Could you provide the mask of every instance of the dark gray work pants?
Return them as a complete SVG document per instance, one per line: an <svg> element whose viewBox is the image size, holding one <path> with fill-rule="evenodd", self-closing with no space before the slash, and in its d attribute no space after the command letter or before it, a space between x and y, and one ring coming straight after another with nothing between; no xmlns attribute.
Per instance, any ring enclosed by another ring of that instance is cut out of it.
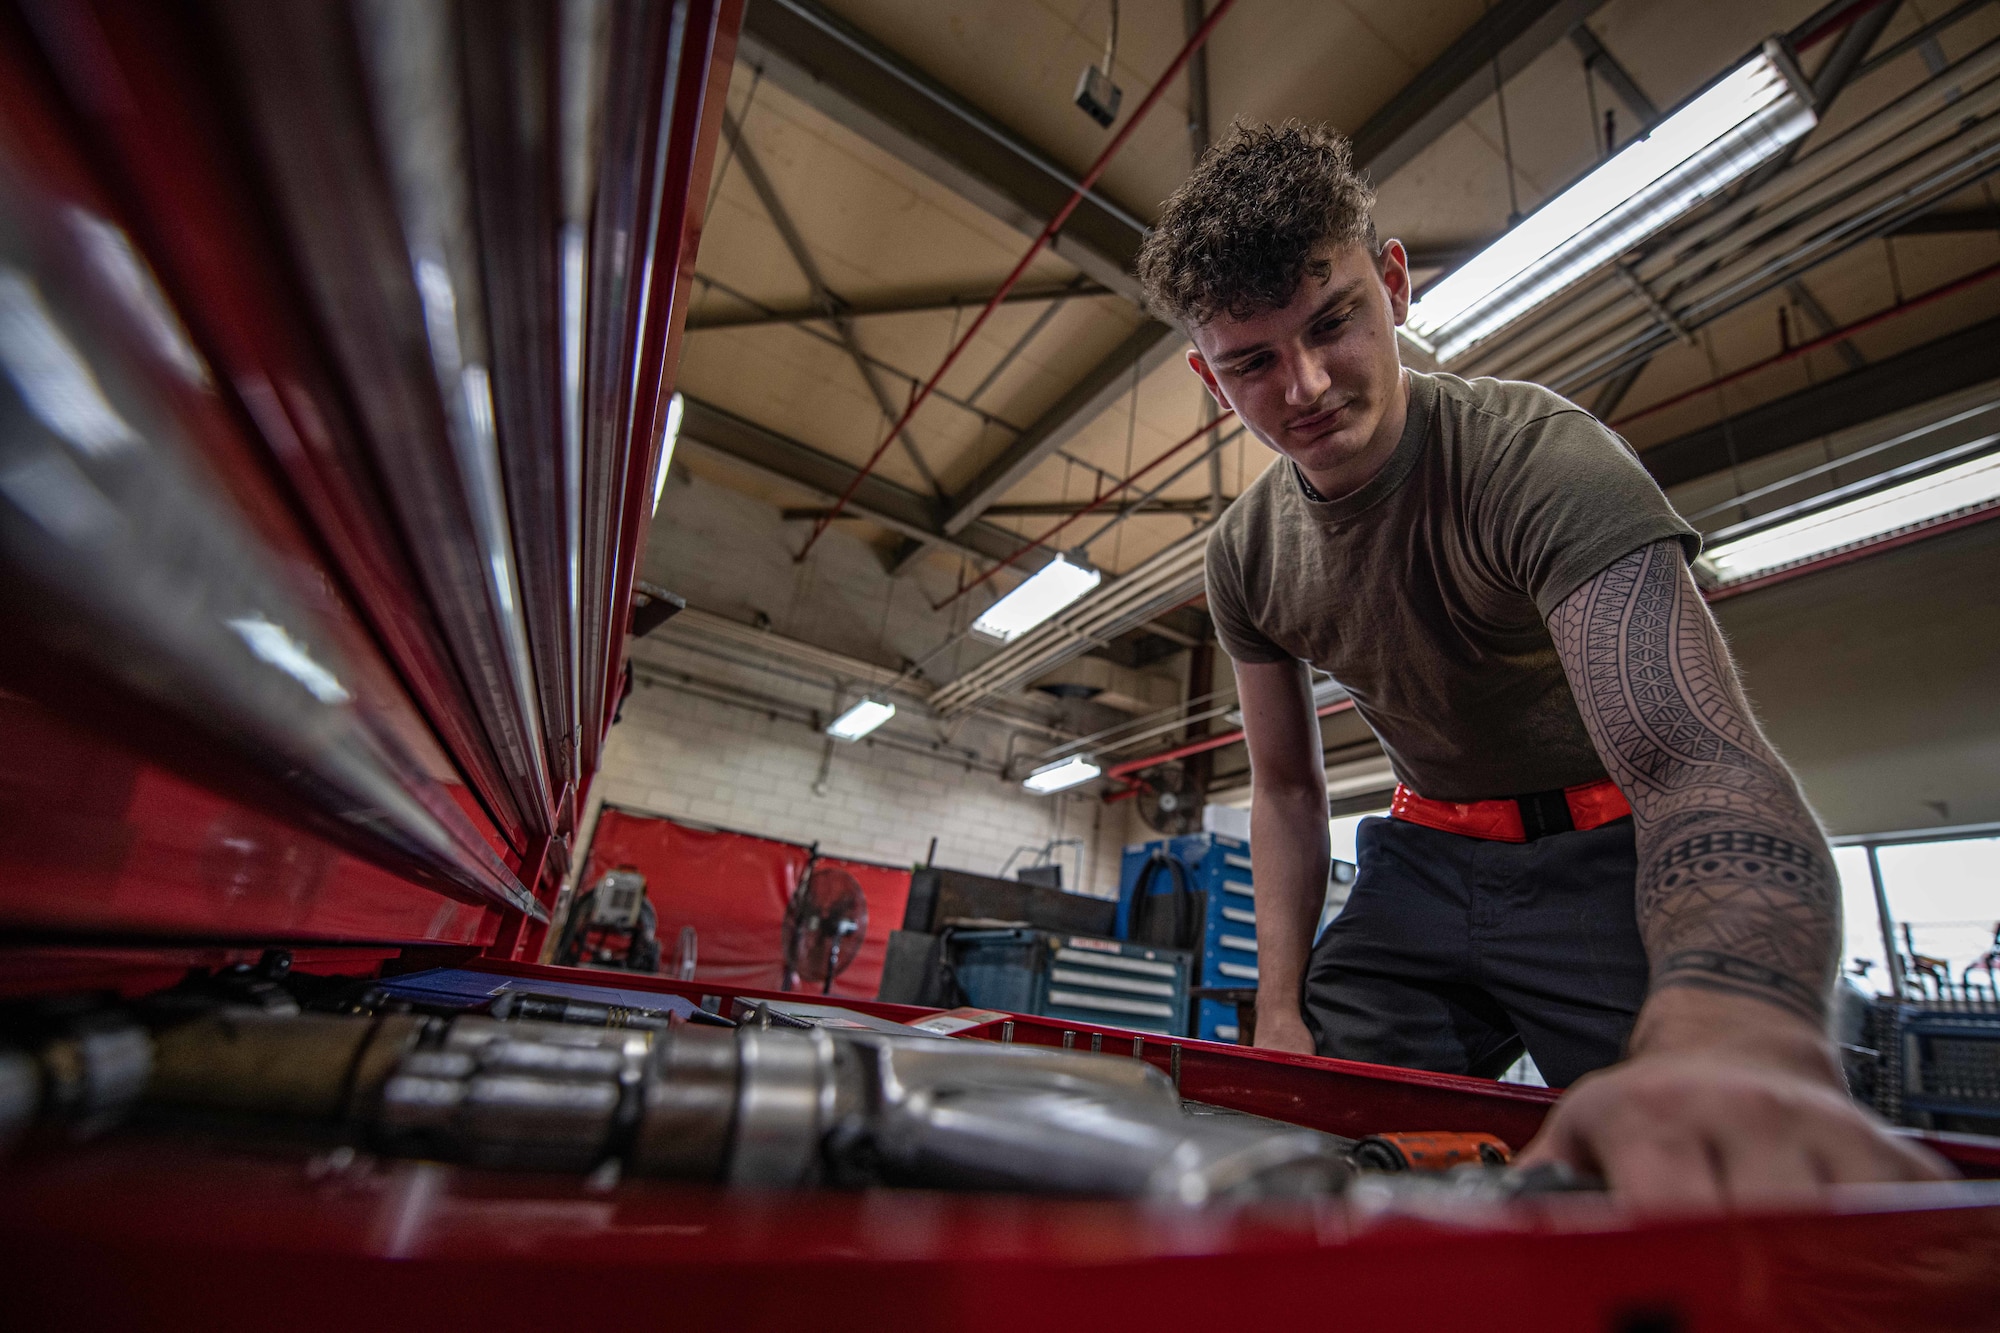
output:
<svg viewBox="0 0 2000 1333"><path fill-rule="evenodd" d="M1301 997L1305 1019L1322 1056L1494 1078L1527 1050L1551 1087L1561 1087L1620 1058L1647 987L1648 965L1635 921L1635 849L1630 818L1594 829L1554 834L1521 845L1477 839L1388 818L1364 820L1359 827L1358 876L1347 903L1313 948Z"/></svg>

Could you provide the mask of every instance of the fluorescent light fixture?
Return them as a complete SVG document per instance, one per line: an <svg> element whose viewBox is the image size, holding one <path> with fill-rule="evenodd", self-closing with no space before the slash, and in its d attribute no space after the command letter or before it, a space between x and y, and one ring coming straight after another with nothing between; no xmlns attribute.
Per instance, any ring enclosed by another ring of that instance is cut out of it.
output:
<svg viewBox="0 0 2000 1333"><path fill-rule="evenodd" d="M673 456L684 413L684 399L681 393L677 392L671 395L667 408L665 424L652 500L652 512L655 516Z"/></svg>
<svg viewBox="0 0 2000 1333"><path fill-rule="evenodd" d="M1734 582L1954 514L2000 501L2000 454L1991 454L1801 516L1720 544L1702 556L1723 583Z"/></svg>
<svg viewBox="0 0 2000 1333"><path fill-rule="evenodd" d="M1788 57L1772 43L1539 209L1481 253L1427 291L1410 310L1408 325L1445 363L1739 179L1808 133L1816 123L1807 90Z"/></svg>
<svg viewBox="0 0 2000 1333"><path fill-rule="evenodd" d="M1063 555L1054 560L989 607L971 626L974 633L998 642L1011 642L1077 601L1101 582L1102 574L1079 558L1075 563Z"/></svg>
<svg viewBox="0 0 2000 1333"><path fill-rule="evenodd" d="M853 742L873 732L896 714L896 707L892 704L876 698L864 698L847 709L826 728L825 734L839 741Z"/></svg>
<svg viewBox="0 0 2000 1333"><path fill-rule="evenodd" d="M1080 785L1099 776L1102 771L1101 767L1084 756L1074 755L1062 760L1040 767L1029 774L1023 782L1024 789L1037 794L1052 794Z"/></svg>

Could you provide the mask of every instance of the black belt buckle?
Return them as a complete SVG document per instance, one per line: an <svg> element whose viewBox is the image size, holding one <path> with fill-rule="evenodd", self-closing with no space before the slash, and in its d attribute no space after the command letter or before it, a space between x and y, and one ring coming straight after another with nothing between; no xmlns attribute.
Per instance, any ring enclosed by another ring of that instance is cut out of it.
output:
<svg viewBox="0 0 2000 1333"><path fill-rule="evenodd" d="M1532 841L1553 834L1574 831L1575 825L1565 791L1559 789L1514 797L1519 809L1526 841Z"/></svg>

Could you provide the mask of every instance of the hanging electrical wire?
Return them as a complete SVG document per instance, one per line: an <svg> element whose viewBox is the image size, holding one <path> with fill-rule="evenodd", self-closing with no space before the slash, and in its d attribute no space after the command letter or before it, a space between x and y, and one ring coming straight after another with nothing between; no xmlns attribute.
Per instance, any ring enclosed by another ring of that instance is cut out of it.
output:
<svg viewBox="0 0 2000 1333"><path fill-rule="evenodd" d="M1112 139L1065 202L1049 220L1015 266L930 377L912 397L901 418L847 484L831 509L818 519L796 559L802 561L825 530L845 509L864 479L872 473L882 456L1005 298L1078 207L1086 195L1194 54L1207 40L1237 0L1221 0L1216 9L1177 54L1121 130Z"/></svg>
<svg viewBox="0 0 2000 1333"><path fill-rule="evenodd" d="M1046 545L1054 537L1079 520L1130 488L1143 477L1175 455L1233 418L1235 413L1228 410L1202 426L1109 490L1095 496L1091 501L1037 537L1023 544L972 581L960 587L933 609L941 609L988 581L1001 570L1009 567L1030 551Z"/></svg>

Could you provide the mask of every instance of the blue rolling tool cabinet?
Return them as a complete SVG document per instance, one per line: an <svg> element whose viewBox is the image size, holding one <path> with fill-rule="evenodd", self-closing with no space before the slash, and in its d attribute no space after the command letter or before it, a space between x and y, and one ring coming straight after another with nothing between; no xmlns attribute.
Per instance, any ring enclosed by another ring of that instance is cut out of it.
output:
<svg viewBox="0 0 2000 1333"><path fill-rule="evenodd" d="M1181 922L1189 932L1196 963L1196 987L1255 987L1258 959L1249 843L1222 834L1200 833L1128 846L1123 853L1117 931L1121 938L1132 939L1134 922L1157 931L1162 917L1161 900L1171 902L1180 890L1194 900L1181 899L1180 910L1198 918ZM1239 1039L1236 1006L1204 998L1195 1008L1192 1036L1231 1043ZM1142 884L1146 896L1157 901L1142 906L1138 899Z"/></svg>
<svg viewBox="0 0 2000 1333"><path fill-rule="evenodd" d="M976 1007L1183 1036L1188 1028L1191 957L1186 951L1145 947L1116 940L1015 928L979 930L953 929L948 943L955 977L967 1003Z"/></svg>

